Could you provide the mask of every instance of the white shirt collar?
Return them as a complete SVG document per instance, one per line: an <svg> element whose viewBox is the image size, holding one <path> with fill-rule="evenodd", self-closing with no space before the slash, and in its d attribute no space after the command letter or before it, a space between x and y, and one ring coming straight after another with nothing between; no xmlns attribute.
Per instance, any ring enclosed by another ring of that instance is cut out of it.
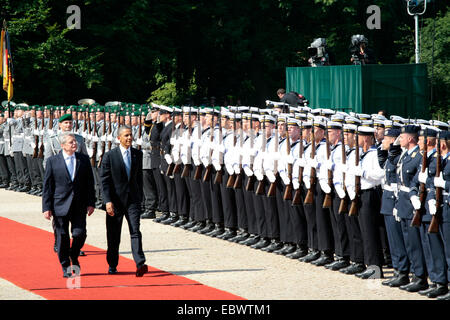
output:
<svg viewBox="0 0 450 320"><path fill-rule="evenodd" d="M121 144L119 145L121 152L121 154L124 155L125 151L130 149L131 148L125 149Z"/></svg>
<svg viewBox="0 0 450 320"><path fill-rule="evenodd" d="M62 150L62 155L63 153L64 160L66 160L72 157L75 157L75 153L71 156L69 156L66 152L65 154L64 150Z"/></svg>

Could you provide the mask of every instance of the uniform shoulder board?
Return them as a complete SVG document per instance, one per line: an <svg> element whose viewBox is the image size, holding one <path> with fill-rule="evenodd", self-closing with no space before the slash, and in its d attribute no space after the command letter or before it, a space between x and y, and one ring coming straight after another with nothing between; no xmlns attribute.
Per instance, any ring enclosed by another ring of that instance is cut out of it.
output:
<svg viewBox="0 0 450 320"><path fill-rule="evenodd" d="M413 152L411 156L411 158L414 158L417 154L417 152Z"/></svg>

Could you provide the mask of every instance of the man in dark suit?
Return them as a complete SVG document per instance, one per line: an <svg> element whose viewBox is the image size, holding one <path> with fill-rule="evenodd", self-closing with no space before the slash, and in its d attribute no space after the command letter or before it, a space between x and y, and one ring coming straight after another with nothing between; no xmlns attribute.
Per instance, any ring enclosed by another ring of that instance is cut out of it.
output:
<svg viewBox="0 0 450 320"><path fill-rule="evenodd" d="M63 277L70 277L73 271L69 268L72 262L72 267L77 267L76 272L79 273L79 267L78 256L86 238L86 211L89 216L94 212L95 198L94 180L91 167L89 157L83 154L76 152L77 148L77 141L74 134L65 132L60 135L61 152L48 158L46 166L43 187L42 205L44 216L47 220L53 216L55 224L55 230L57 234L57 250L59 259L63 269ZM69 224L70 222L73 241L70 248Z"/></svg>
<svg viewBox="0 0 450 320"><path fill-rule="evenodd" d="M143 197L143 184L142 165L143 155L142 151L132 148L131 145L133 140L131 127L127 126L121 126L118 131L119 147L111 150L106 153L103 158L100 176L103 193L103 200L106 206L106 210L107 214L106 218L107 240L108 247L107 252L107 261L109 265L109 274L116 274L119 257L119 248L122 222L124 215L127 220L130 232L133 257L137 266L136 276L141 277L148 271L142 247L142 236L139 229L140 225L141 205Z"/></svg>

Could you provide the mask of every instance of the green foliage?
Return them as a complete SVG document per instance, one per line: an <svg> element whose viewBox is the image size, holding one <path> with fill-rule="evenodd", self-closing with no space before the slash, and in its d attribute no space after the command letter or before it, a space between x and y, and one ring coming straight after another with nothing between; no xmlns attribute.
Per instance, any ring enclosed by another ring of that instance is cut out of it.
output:
<svg viewBox="0 0 450 320"><path fill-rule="evenodd" d="M414 56L414 19L407 14L404 1L378 0L133 0L126 1L112 0L2 0L0 15L8 21L15 68L15 102L25 101L32 104L73 104L81 98L92 98L101 103L112 100L141 102L152 101L167 104L183 104L188 98L199 104L207 97L215 96L217 104L232 103L261 106L266 99L277 100L276 89L285 86L285 67L307 66L307 48L315 38L326 37L329 51L334 54L336 64L349 64L349 51L350 37L354 34L365 34L380 64L410 63ZM436 33L433 75L433 94L432 111L444 114L449 104L448 6L442 2L434 2L424 17L422 35L422 60L427 63L431 78L431 42L433 30L432 18L436 16ZM67 7L74 4L81 8L81 30L66 29ZM377 4L381 10L381 30L367 30L367 6Z"/></svg>

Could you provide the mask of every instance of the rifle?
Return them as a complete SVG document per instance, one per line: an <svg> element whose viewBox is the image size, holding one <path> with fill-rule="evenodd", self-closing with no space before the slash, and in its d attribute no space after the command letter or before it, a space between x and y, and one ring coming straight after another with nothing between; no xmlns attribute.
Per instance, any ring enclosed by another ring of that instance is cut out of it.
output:
<svg viewBox="0 0 450 320"><path fill-rule="evenodd" d="M417 210L415 210L413 218L410 225L412 227L420 227L422 219L422 216L424 212L425 207L424 205L426 197L426 188L424 183L420 183L419 190L419 198L421 203L421 207ZM421 168L421 172L424 173L427 167L427 134L425 129L424 140L424 148L423 152Z"/></svg>
<svg viewBox="0 0 450 320"><path fill-rule="evenodd" d="M180 158L181 154L181 146L179 143L178 154L179 154L178 159L179 159L177 165L176 163L173 171L173 175L174 174L178 173L181 167L182 162L181 162ZM182 119L178 130L179 130L177 134L178 139L181 139L184 133L184 126L183 119Z"/></svg>
<svg viewBox="0 0 450 320"><path fill-rule="evenodd" d="M359 176L355 176L355 197L352 202L351 205L349 212L349 216L354 216L358 214L358 211L360 202L361 182L361 177ZM355 166L359 166L359 156L360 158L359 151L359 145L358 132L356 129L355 138Z"/></svg>
<svg viewBox="0 0 450 320"><path fill-rule="evenodd" d="M181 177L185 178L189 176L191 167L191 133L192 129L191 116L191 108L189 105L188 125L188 132L187 143L189 144L186 149L187 151L187 156L186 154L187 159L187 163L184 166L183 170L181 174Z"/></svg>
<svg viewBox="0 0 450 320"><path fill-rule="evenodd" d="M173 108L172 111L172 118L171 133L171 137L172 139L175 135L175 125L174 112L175 108ZM170 164L169 165L166 172L166 176L172 176L174 171L175 165L172 160L172 163ZM169 144L170 146L170 142L169 140ZM170 149L172 149L171 146Z"/></svg>
<svg viewBox="0 0 450 320"><path fill-rule="evenodd" d="M338 211L338 213L347 213L348 211L348 201L349 199L346 191L345 178L346 174L344 170L343 175L343 189L345 193L345 197L340 201L340 205ZM341 139L342 147L341 145L342 159L342 164L346 166L346 155L344 139L344 130L341 130Z"/></svg>
<svg viewBox="0 0 450 320"><path fill-rule="evenodd" d="M310 176L310 189L308 189L305 199L304 204L313 204L314 202L314 193L316 178L316 169L313 167L311 167ZM314 120L311 132L311 149L310 158L314 160L316 153L316 146L314 128Z"/></svg>
<svg viewBox="0 0 450 320"><path fill-rule="evenodd" d="M301 203L301 185L304 167L299 166L299 176L298 174L299 187L296 191L292 200L292 205L300 205ZM301 122L300 127L300 135L299 158L303 158L304 154L303 134L303 122Z"/></svg>
<svg viewBox="0 0 450 320"><path fill-rule="evenodd" d="M39 135L35 135L35 145L33 153L32 158L36 158L38 157L39 149ZM37 131L38 127L38 123L37 114L35 111L35 113L34 130Z"/></svg>
<svg viewBox="0 0 450 320"><path fill-rule="evenodd" d="M79 128L78 117L78 111L76 107L75 109L75 113L76 117L75 124L75 132L78 132Z"/></svg>
<svg viewBox="0 0 450 320"><path fill-rule="evenodd" d="M219 164L221 165L221 169L216 172L216 175L214 180L214 184L220 184L222 183L223 171L222 167L223 163L223 152L220 152L219 150ZM219 119L219 124L218 141L218 145L222 147L223 141L222 123L222 119L221 112L220 110Z"/></svg>
<svg viewBox="0 0 450 320"><path fill-rule="evenodd" d="M253 168L254 156L253 157L254 140L255 138L253 128L253 110L254 109L250 108L250 149L252 150L249 161L249 167L253 172ZM246 186L246 191L252 192L254 188L255 176L253 175L249 177L248 178Z"/></svg>
<svg viewBox="0 0 450 320"><path fill-rule="evenodd" d="M202 133L202 129L200 117L200 113L199 111L197 115L198 129L198 133L197 131L198 139L198 155L200 155L200 150L201 146L200 144ZM196 168L193 179L195 180L199 180L201 178L202 170L202 164L199 164Z"/></svg>
<svg viewBox="0 0 450 320"><path fill-rule="evenodd" d="M112 126L113 124L111 120L111 111L110 114L109 123L107 135L108 137L111 136L112 132ZM109 141L108 139L108 150L111 150L112 145L112 141ZM117 115L116 113L116 117L117 119Z"/></svg>
<svg viewBox="0 0 450 320"><path fill-rule="evenodd" d="M43 133L44 129L45 116L43 113L43 117L41 121L41 130L42 134L41 139L41 145L40 143L39 149L38 158L41 158L41 160L44 156L44 142L43 137L44 137Z"/></svg>
<svg viewBox="0 0 450 320"><path fill-rule="evenodd" d="M330 148L330 144L328 130L328 125L326 122L325 130L326 142L326 146L327 160L330 160L331 153ZM325 196L323 203L323 208L331 208L332 204L331 191L330 193L326 193ZM332 170L327 170L328 178L328 184L331 189L333 188L333 174Z"/></svg>
<svg viewBox="0 0 450 320"><path fill-rule="evenodd" d="M261 155L264 155L266 151L267 140L266 133L266 122L264 118L263 119L262 139L261 150ZM264 190L265 186L264 183L264 179L262 179L258 184L255 192L257 195L261 195L264 194ZM264 172L263 161L263 159L261 159L261 172Z"/></svg>
<svg viewBox="0 0 450 320"><path fill-rule="evenodd" d="M279 142L278 123L278 117L277 120L275 124L274 143L274 151L275 155L278 151L279 153ZM276 194L276 181L274 181L274 182L270 184L269 189L267 195L267 197L274 197ZM276 158L274 161L274 175L276 176L278 173L278 161Z"/></svg>
<svg viewBox="0 0 450 320"><path fill-rule="evenodd" d="M92 151L93 149L93 155L91 159L91 164L93 168L95 165L96 156L97 152L97 142L93 141L93 146ZM96 113L94 110L94 114L93 127L92 137L97 136L97 132L96 128L97 124L96 119Z"/></svg>
<svg viewBox="0 0 450 320"><path fill-rule="evenodd" d="M292 191L293 187L292 182L292 169L293 164L292 163L288 163L287 165L288 177L290 181L290 183L289 184L285 186L285 192L284 190L283 200L292 200ZM290 139L288 128L288 122L287 124L288 119L287 118L285 123L286 129L286 142L285 140L286 146L286 150L287 156L288 158L291 152Z"/></svg>
<svg viewBox="0 0 450 320"><path fill-rule="evenodd" d="M105 141L102 142L101 153L97 166L99 168L100 168L103 157L104 153L105 155L106 143L106 138ZM106 106L105 106L103 114L103 135L106 136Z"/></svg>
<svg viewBox="0 0 450 320"><path fill-rule="evenodd" d="M142 139L142 116L140 113L139 118L139 123L138 136L138 140L141 139ZM142 145L138 145L137 148L139 150L141 150Z"/></svg>
<svg viewBox="0 0 450 320"><path fill-rule="evenodd" d="M209 133L210 141L209 153L208 157L209 157L208 165L206 168L205 173L203 177L203 182L205 182L209 180L211 176L212 167L212 163L211 162L213 149L212 149L214 138L214 125L215 127L214 118L214 110L213 108L212 120Z"/></svg>
<svg viewBox="0 0 450 320"><path fill-rule="evenodd" d="M236 109L234 109L233 128L233 150L235 150L236 142ZM235 184L236 176L234 172L233 174L229 176L226 187L228 188L232 188Z"/></svg>
<svg viewBox="0 0 450 320"><path fill-rule="evenodd" d="M438 233L439 231L439 223L441 211L442 197L442 193L443 191L441 187L436 187L436 213L432 217L429 228L428 229L428 233ZM441 149L439 140L437 140L436 165L436 172L435 177L439 177L441 173L442 169L442 165L441 161L442 161Z"/></svg>
<svg viewBox="0 0 450 320"><path fill-rule="evenodd" d="M235 182L233 186L234 189L241 189L242 187L242 161L243 157L242 154L244 139L243 122L243 118L241 121L241 125L239 131L239 162L239 173L236 174ZM242 111L241 113L241 119L242 117Z"/></svg>

